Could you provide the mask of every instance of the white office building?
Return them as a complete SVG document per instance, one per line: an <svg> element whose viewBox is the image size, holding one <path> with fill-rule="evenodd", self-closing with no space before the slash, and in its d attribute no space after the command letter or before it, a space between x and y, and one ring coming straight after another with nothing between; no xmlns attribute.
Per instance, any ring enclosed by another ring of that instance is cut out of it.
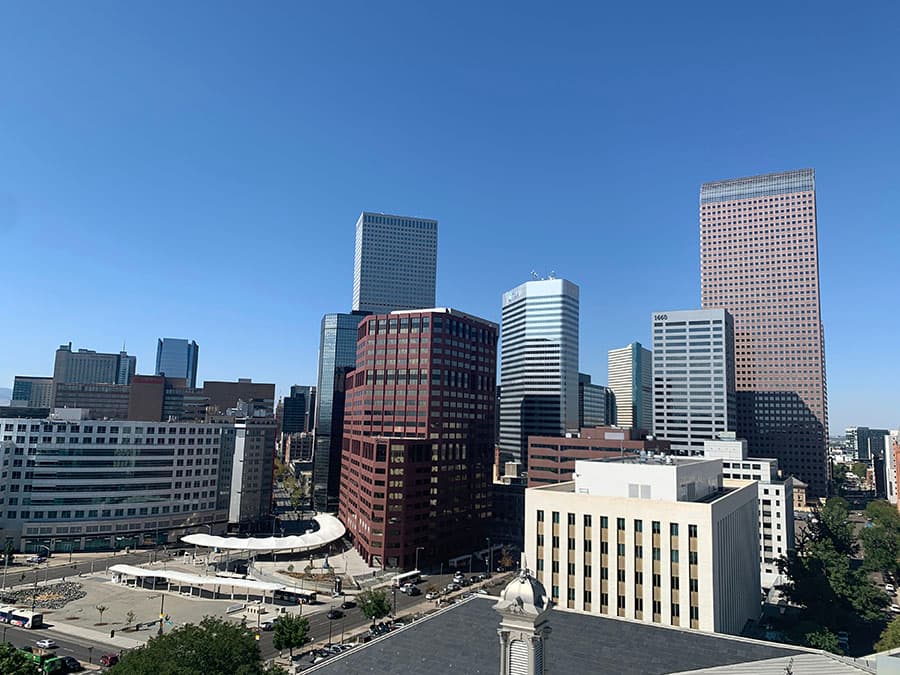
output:
<svg viewBox="0 0 900 675"><path fill-rule="evenodd" d="M888 501L892 504L897 505L898 501L897 484L897 466L896 457L894 453L895 448L900 448L900 430L891 430L884 436L884 450L885 494Z"/></svg>
<svg viewBox="0 0 900 675"><path fill-rule="evenodd" d="M673 452L684 454L702 454L705 441L717 438L720 433L735 430L734 330L731 315L724 309L657 312L652 315L653 347L653 430L656 436L669 441Z"/></svg>
<svg viewBox="0 0 900 675"><path fill-rule="evenodd" d="M757 494L755 482L723 479L721 460L680 457L646 457L603 461L576 461L575 481L526 489L525 553L529 566L535 565L537 578L550 590L551 599L561 607L667 625L734 634L740 634L748 620L758 618L760 611L760 571L758 563Z"/></svg>
<svg viewBox="0 0 900 675"><path fill-rule="evenodd" d="M739 480L752 480L757 482L760 563L761 583L764 588L771 588L779 575L777 561L795 546L793 478L781 479L777 459L761 458L751 458L747 456L747 440L736 439L734 433L720 435L719 439L705 441L704 446L704 456L708 459L721 459L724 477Z"/></svg>
<svg viewBox="0 0 900 675"><path fill-rule="evenodd" d="M653 405L652 394L652 352L644 347L637 341L621 348L608 351L608 387L614 393L615 423L619 427L651 430Z"/></svg>
<svg viewBox="0 0 900 675"><path fill-rule="evenodd" d="M49 418L0 418L0 456L4 465L0 487L0 536L11 540L21 551L40 552L45 547L55 552L105 550L167 543L193 531L225 530L227 523L254 522L268 515L274 454L274 420L270 425L230 421L202 423L86 419L83 409L57 409ZM270 428L271 448L259 432Z"/></svg>
<svg viewBox="0 0 900 675"><path fill-rule="evenodd" d="M363 212L357 221L354 265L353 310L382 314L394 311L435 307L438 222L434 220L367 212Z"/></svg>
<svg viewBox="0 0 900 675"><path fill-rule="evenodd" d="M499 445L503 453L527 464L527 440L529 435L562 435L568 430L577 430L579 421L579 287L566 279L550 279L528 281L502 295L501 356L501 384L499 426Z"/></svg>

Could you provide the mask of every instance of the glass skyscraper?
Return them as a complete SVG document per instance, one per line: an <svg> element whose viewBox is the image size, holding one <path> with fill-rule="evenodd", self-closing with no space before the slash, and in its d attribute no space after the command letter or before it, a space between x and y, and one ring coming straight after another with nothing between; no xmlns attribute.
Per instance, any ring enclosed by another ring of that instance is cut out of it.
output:
<svg viewBox="0 0 900 675"><path fill-rule="evenodd" d="M184 378L189 388L196 388L198 354L199 348L196 342L184 339L160 338L158 342L155 375L164 375L170 378Z"/></svg>
<svg viewBox="0 0 900 675"><path fill-rule="evenodd" d="M827 447L827 398L823 326L821 315L818 260L815 170L804 169L707 183L700 189L701 280L703 308L726 308L734 317L738 436L747 439L751 456L776 457L783 472L805 481L814 495L826 495L828 476Z"/></svg>
<svg viewBox="0 0 900 675"><path fill-rule="evenodd" d="M652 352L643 347L638 341L621 348L608 351L608 386L613 391L615 398L616 426L648 430L652 428L653 405L652 398Z"/></svg>
<svg viewBox="0 0 900 675"><path fill-rule="evenodd" d="M435 307L435 296L438 224L436 220L363 212L357 222L354 266L353 311L382 312L406 310Z"/></svg>
<svg viewBox="0 0 900 675"><path fill-rule="evenodd" d="M568 430L577 430L579 423L579 286L563 279L546 279L527 282L503 294L502 302L501 378L499 443L501 452L520 460L526 469L528 435L562 435Z"/></svg>
<svg viewBox="0 0 900 675"><path fill-rule="evenodd" d="M338 504L342 436L345 393L345 376L355 368L359 322L369 313L365 312L333 313L324 315L321 324L316 402L315 445L313 475L313 493L314 507L320 511L336 512Z"/></svg>

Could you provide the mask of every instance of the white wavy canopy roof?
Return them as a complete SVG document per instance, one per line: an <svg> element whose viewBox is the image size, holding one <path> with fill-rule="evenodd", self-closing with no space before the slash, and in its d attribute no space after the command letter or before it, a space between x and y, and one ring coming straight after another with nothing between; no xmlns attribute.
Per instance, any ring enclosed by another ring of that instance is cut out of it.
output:
<svg viewBox="0 0 900 675"><path fill-rule="evenodd" d="M109 567L110 572L133 577L148 577L163 578L169 581L192 586L217 586L232 587L266 592L267 591L284 590L286 586L279 584L248 579L212 576L203 576L161 569L149 569L123 564L116 564Z"/></svg>
<svg viewBox="0 0 900 675"><path fill-rule="evenodd" d="M223 550L244 551L302 551L316 549L340 539L345 533L345 528L337 517L327 514L319 514L314 517L314 521L318 524L318 529L301 535L294 535L283 537L224 537L198 533L184 536L180 539L187 544Z"/></svg>

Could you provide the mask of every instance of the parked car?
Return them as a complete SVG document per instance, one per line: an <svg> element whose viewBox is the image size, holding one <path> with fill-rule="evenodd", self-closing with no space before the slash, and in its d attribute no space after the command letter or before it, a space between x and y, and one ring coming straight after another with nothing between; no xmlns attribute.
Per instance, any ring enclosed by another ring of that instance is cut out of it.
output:
<svg viewBox="0 0 900 675"><path fill-rule="evenodd" d="M42 639L35 642L36 646L42 649L53 649L57 647L57 645L54 640L48 639Z"/></svg>
<svg viewBox="0 0 900 675"><path fill-rule="evenodd" d="M115 654L105 654L100 657L100 665L105 667L109 667L114 666L119 663L119 657Z"/></svg>
<svg viewBox="0 0 900 675"><path fill-rule="evenodd" d="M414 586L410 586L409 588L404 591L407 595L411 597L421 595L421 591L418 587Z"/></svg>
<svg viewBox="0 0 900 675"><path fill-rule="evenodd" d="M270 620L262 623L261 623L260 627L262 631L270 631L274 630L274 621Z"/></svg>
<svg viewBox="0 0 900 675"><path fill-rule="evenodd" d="M899 605L895 603L889 606L889 610L894 613L900 613L900 605Z"/></svg>
<svg viewBox="0 0 900 675"><path fill-rule="evenodd" d="M36 555L26 559L26 562L33 564L40 564L46 562L47 558L43 556Z"/></svg>
<svg viewBox="0 0 900 675"><path fill-rule="evenodd" d="M441 593L437 592L428 592L425 596L426 601L427 600L435 600L439 598Z"/></svg>
<svg viewBox="0 0 900 675"><path fill-rule="evenodd" d="M345 600L341 605L341 609L346 610L348 610L356 607L356 603L353 601L349 600Z"/></svg>
<svg viewBox="0 0 900 675"><path fill-rule="evenodd" d="M76 659L70 656L66 656L62 658L66 671L70 673L80 672L84 670L84 668L80 662Z"/></svg>
<svg viewBox="0 0 900 675"><path fill-rule="evenodd" d="M445 590L449 593L450 592L459 591L461 588L459 584L457 583L448 583Z"/></svg>
<svg viewBox="0 0 900 675"><path fill-rule="evenodd" d="M328 611L327 615L326 615L328 619L333 619L331 620L342 618L345 614L339 609L333 608Z"/></svg>
<svg viewBox="0 0 900 675"><path fill-rule="evenodd" d="M478 577L479 581L483 581L488 579L492 576L488 573L482 573L478 575Z"/></svg>

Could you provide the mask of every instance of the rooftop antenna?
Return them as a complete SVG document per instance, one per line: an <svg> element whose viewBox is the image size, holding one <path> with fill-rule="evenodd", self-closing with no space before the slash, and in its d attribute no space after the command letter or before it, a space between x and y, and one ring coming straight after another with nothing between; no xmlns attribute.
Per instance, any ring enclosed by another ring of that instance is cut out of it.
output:
<svg viewBox="0 0 900 675"><path fill-rule="evenodd" d="M532 279L535 280L539 280L540 278L536 271L532 269L531 273Z"/></svg>
<svg viewBox="0 0 900 675"><path fill-rule="evenodd" d="M552 280L556 278L556 274L555 270L551 270L549 275L548 278L548 279Z"/></svg>

